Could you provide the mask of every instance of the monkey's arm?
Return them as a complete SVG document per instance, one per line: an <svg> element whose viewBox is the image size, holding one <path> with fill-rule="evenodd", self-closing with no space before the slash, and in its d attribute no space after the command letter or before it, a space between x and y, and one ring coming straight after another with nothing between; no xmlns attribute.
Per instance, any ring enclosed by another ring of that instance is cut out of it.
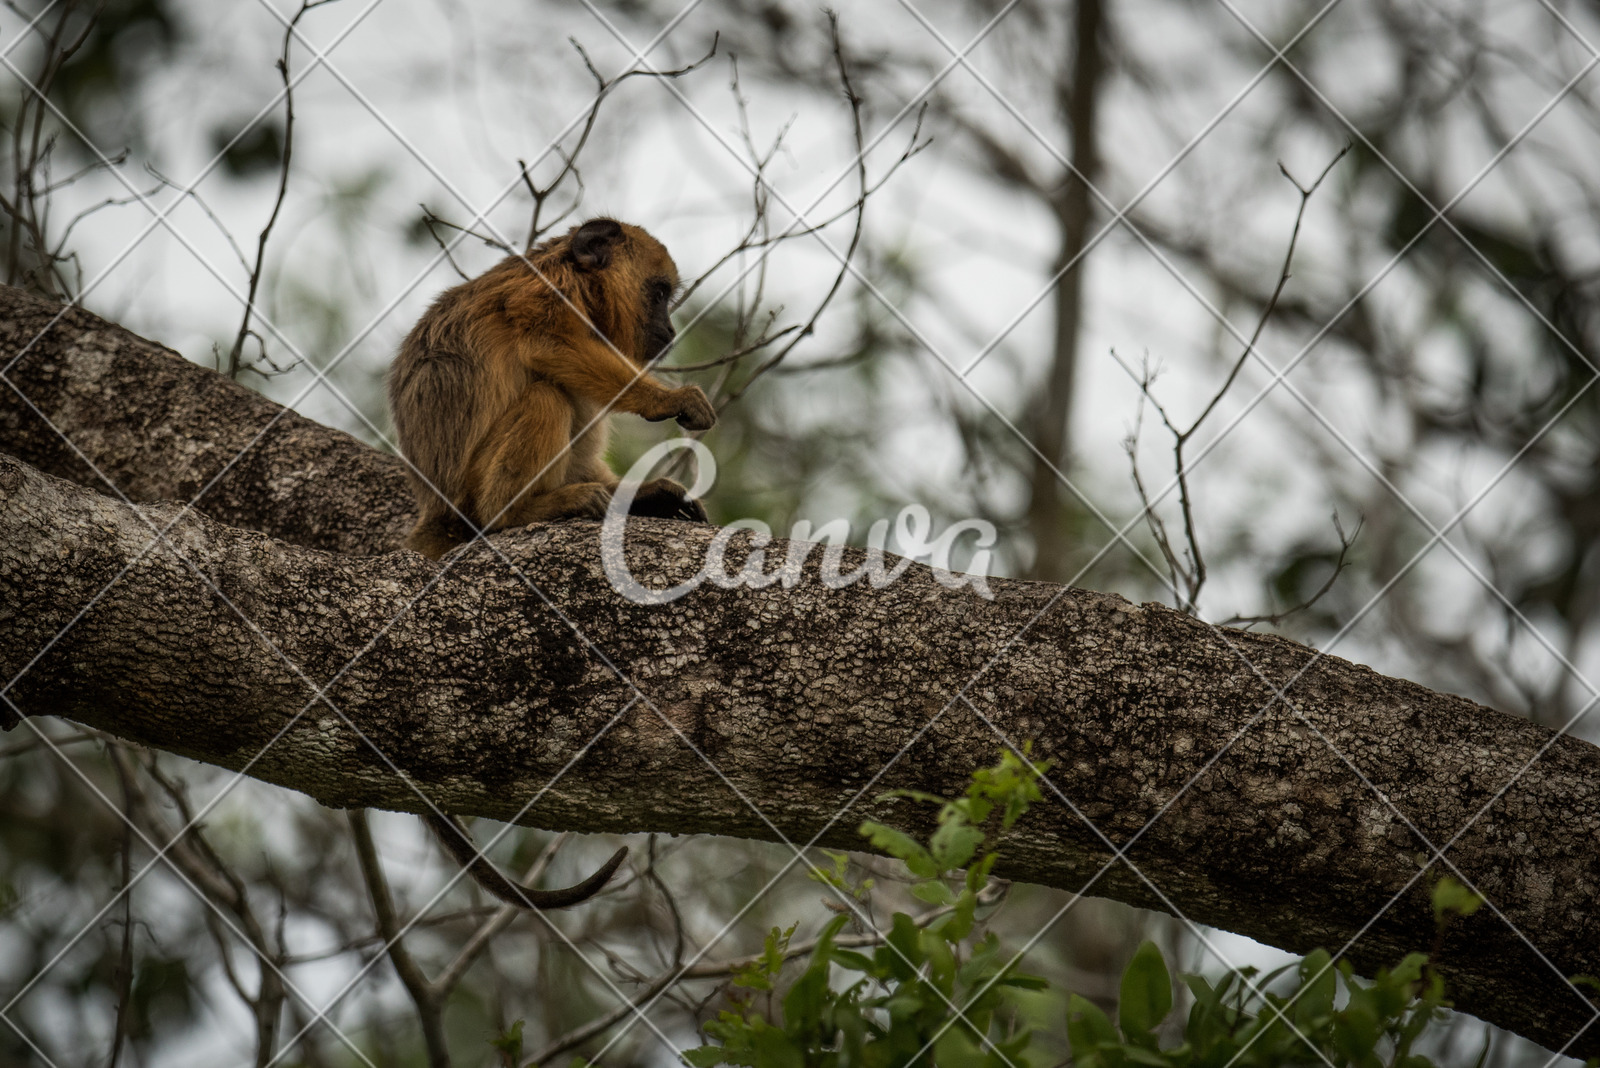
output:
<svg viewBox="0 0 1600 1068"><path fill-rule="evenodd" d="M507 878L477 851L467 830L453 817L443 817L431 812L421 816L440 842L482 888L508 904L522 908L548 910L575 905L593 896L601 890L628 853L627 847L621 848L593 874L579 884L558 890L540 890L522 886Z"/></svg>
<svg viewBox="0 0 1600 1068"><path fill-rule="evenodd" d="M673 389L641 370L598 339L589 339L550 347L547 343L524 343L521 347L522 362L528 370L591 402L656 421L674 418L687 430L708 430L716 421L716 413L698 385Z"/></svg>

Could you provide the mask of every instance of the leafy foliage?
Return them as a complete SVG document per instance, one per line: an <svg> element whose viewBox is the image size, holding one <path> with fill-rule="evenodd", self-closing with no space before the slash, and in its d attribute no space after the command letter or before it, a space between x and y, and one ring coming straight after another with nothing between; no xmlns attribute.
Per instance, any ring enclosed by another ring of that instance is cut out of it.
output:
<svg viewBox="0 0 1600 1068"><path fill-rule="evenodd" d="M1017 1023L1023 1016L1014 991L1047 989L1045 980L1018 973L993 934L976 934L978 907L998 855L995 843L1040 796L1036 782L1046 768L1006 751L997 765L976 772L965 795L955 800L902 790L895 794L941 805L936 829L926 843L887 825L864 822L859 831L876 847L902 861L914 879L911 894L936 908L920 922L907 913L894 913L885 940L868 955L836 944L850 917L840 914L826 925L800 976L780 995L779 979L796 927L770 931L761 958L735 977L733 1006L705 1025L705 1033L719 1043L685 1051L684 1058L697 1068L731 1064L759 1068L889 1068L918 1064L943 1068L1030 1068L1033 1032ZM1193 1001L1180 1027L1173 1019L1175 983L1159 947L1146 941L1134 954L1121 979L1116 1020L1083 996L1068 994L1064 1022L1075 1068L1283 1068L1325 1064L1333 1068L1433 1068L1434 1062L1416 1051L1428 1027L1448 1008L1443 980L1422 953L1410 954L1369 982L1355 978L1349 963L1320 950L1266 976L1249 967L1231 971L1215 983L1198 974L1180 976ZM1475 912L1483 900L1448 876L1435 886L1431 900L1438 929ZM845 858L834 855L834 867L813 877L858 898L865 890L847 880Z"/></svg>
<svg viewBox="0 0 1600 1068"><path fill-rule="evenodd" d="M772 997L794 928L769 933L763 958L733 980L737 989L752 992L705 1026L706 1033L723 1044L686 1051L685 1058L698 1068L727 1064L772 1068L830 1068L847 1065L908 1065L918 1061L960 1068L1025 1068L1030 1032L1014 1028L1009 994L1016 989L1044 989L1044 980L1014 972L994 934L974 938L975 913L997 856L992 845L1040 795L1036 781L1045 769L1006 752L997 766L976 772L965 795L953 800L909 791L894 794L941 805L936 829L927 844L886 825L867 822L859 830L876 846L903 862L915 878L912 895L938 908L923 927L907 913L894 913L886 940L869 955L837 946L834 941L851 917L841 914L826 925L805 969L775 1006ZM819 879L854 895L862 890L845 881L843 864L837 858L834 870L816 873ZM834 969L855 978L839 989L829 982ZM755 1009L759 992L768 992L766 1013Z"/></svg>

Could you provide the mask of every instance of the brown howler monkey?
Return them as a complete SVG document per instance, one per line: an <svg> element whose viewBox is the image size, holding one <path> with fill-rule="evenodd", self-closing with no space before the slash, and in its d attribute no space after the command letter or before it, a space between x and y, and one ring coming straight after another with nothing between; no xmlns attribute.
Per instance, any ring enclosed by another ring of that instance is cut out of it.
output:
<svg viewBox="0 0 1600 1068"><path fill-rule="evenodd" d="M665 246L637 227L598 217L441 294L409 334L391 368L388 386L393 421L422 515L405 545L436 560L480 532L564 517L603 518L618 478L604 462L608 407L702 431L714 425L716 413L699 387L668 388L643 370L676 336L668 316L679 273ZM512 905L544 909L576 904L599 891L627 854L622 848L588 879L573 887L543 892L515 884L477 854L469 834L455 818L430 814L423 818L445 848L486 890ZM706 521L705 509L676 482L662 478L641 486L630 513Z"/></svg>
<svg viewBox="0 0 1600 1068"><path fill-rule="evenodd" d="M699 386L668 387L643 370L676 336L668 315L679 274L665 247L641 228L596 217L441 294L409 334L391 368L387 389L400 449L414 468L409 474L422 514L405 545L435 560L476 534L562 517L603 518L618 478L604 462L608 406L655 421L675 418L685 429L704 430L714 425L717 415ZM643 485L630 513L705 521L704 508L671 479L658 479Z"/></svg>

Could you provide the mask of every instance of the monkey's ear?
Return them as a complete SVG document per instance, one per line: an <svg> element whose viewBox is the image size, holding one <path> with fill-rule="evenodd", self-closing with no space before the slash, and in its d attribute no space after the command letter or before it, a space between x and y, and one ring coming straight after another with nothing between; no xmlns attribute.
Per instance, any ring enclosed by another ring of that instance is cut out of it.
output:
<svg viewBox="0 0 1600 1068"><path fill-rule="evenodd" d="M614 247L623 240L623 229L617 221L607 218L597 218L585 222L573 234L570 241L570 253L574 262L584 271L603 269L610 264Z"/></svg>

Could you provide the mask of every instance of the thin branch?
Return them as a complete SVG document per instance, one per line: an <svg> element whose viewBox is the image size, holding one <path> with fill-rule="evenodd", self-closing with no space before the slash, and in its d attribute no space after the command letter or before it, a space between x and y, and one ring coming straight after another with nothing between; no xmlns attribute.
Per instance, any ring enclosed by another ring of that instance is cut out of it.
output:
<svg viewBox="0 0 1600 1068"><path fill-rule="evenodd" d="M815 307L807 323L778 351L757 367L741 385L727 396L724 406L737 400L763 375L782 362L800 341L811 335L817 322L840 289L850 269L850 264L859 246L864 231L865 211L870 185L865 157L866 149L862 112L863 100L852 83L836 11L826 10L832 51L841 87L850 108L858 191L854 206L855 221L848 246L840 261L840 266L828 290Z"/></svg>
<svg viewBox="0 0 1600 1068"><path fill-rule="evenodd" d="M278 186L272 210L258 237L255 263L250 272L248 289L240 327L229 355L227 374L236 380L244 366L241 360L247 339L253 335L250 325L262 276L267 245L285 200L292 162L295 115L293 86L289 68L291 47L299 21L310 11L334 0L302 0L301 5L285 28L281 53L276 65L283 85L285 120ZM274 373L282 373L288 369L271 364ZM260 357L265 358L264 343Z"/></svg>
<svg viewBox="0 0 1600 1068"><path fill-rule="evenodd" d="M133 845L132 788L129 776L131 771L123 761L111 761L122 790L122 826L120 855L122 934L117 966L113 978L116 1000L115 1022L108 1068L118 1068L129 1029L129 1013L132 1004L133 938L131 850Z"/></svg>
<svg viewBox="0 0 1600 1068"><path fill-rule="evenodd" d="M443 1028L441 1000L405 947L387 880L383 872L364 809L349 809L347 815L361 872L374 908L377 930L384 940L388 955L402 984L413 1001L428 1053L430 1068L449 1068L451 1062Z"/></svg>
<svg viewBox="0 0 1600 1068"><path fill-rule="evenodd" d="M1192 615L1196 613L1199 596L1208 576L1196 526L1193 496L1189 482L1189 470L1184 453L1187 445L1228 393L1250 356L1256 352L1256 347L1292 275L1293 260L1309 200L1352 146L1346 143L1309 186L1302 186L1280 161L1278 168L1299 193L1300 199L1277 282L1242 352L1233 362L1224 382L1186 429L1179 428L1152 393L1153 376L1147 368L1138 375L1113 353L1116 359L1132 377L1173 438L1173 458L1187 562L1179 561L1163 522L1155 512L1139 472L1136 455L1138 430L1125 443L1146 522L1169 569L1178 609Z"/></svg>
<svg viewBox="0 0 1600 1068"><path fill-rule="evenodd" d="M1260 622L1275 627L1288 618L1311 608L1330 592L1349 563L1347 557L1359 534L1363 523L1359 521L1354 531L1346 536L1336 511L1331 517L1340 547L1331 571L1327 578L1316 591L1291 607L1275 613L1249 616L1237 615L1221 622L1219 626L1238 626L1245 629Z"/></svg>

